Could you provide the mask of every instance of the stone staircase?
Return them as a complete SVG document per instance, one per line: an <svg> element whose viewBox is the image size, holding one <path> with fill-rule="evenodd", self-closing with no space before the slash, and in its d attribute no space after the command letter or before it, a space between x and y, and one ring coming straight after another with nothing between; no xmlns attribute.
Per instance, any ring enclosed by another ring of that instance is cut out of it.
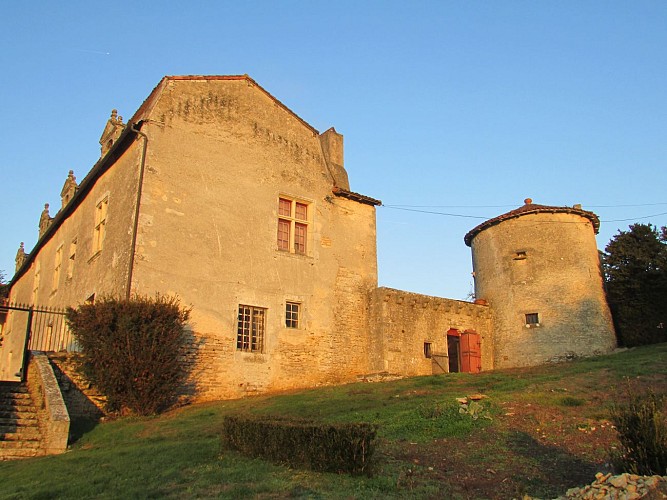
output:
<svg viewBox="0 0 667 500"><path fill-rule="evenodd" d="M6 382L0 382L0 460L7 460L44 455L43 438L39 425L37 409L25 384Z"/></svg>

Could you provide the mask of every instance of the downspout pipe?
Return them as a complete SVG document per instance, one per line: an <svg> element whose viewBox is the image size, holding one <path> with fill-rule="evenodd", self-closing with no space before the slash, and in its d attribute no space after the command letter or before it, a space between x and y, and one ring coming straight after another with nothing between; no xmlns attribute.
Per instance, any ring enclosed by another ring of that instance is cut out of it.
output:
<svg viewBox="0 0 667 500"><path fill-rule="evenodd" d="M139 129L135 123L131 123L131 130L143 138L143 144L141 156L137 194L132 235L129 264L126 287L126 299L130 300L131 294L131 289L134 265L138 228L140 209L140 205L143 186L146 158L148 143L148 136Z"/></svg>

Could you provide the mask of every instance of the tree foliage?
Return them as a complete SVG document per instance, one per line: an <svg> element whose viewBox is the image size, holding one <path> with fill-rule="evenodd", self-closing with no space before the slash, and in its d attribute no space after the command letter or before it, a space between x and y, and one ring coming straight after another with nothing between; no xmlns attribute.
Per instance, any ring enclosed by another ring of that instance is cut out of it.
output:
<svg viewBox="0 0 667 500"><path fill-rule="evenodd" d="M68 325L82 349L83 359L82 372L107 398L108 409L112 411L128 410L140 415L148 415L157 413L168 407L174 400L185 377L185 370L181 360L184 344L185 325L189 318L190 310L181 307L178 299L158 295L154 298L137 296L131 299L104 298L94 303L80 305L75 309L69 308L67 314Z"/></svg>
<svg viewBox="0 0 667 500"><path fill-rule="evenodd" d="M7 298L9 294L9 286L6 282L6 277L4 271L0 270L0 300L3 299Z"/></svg>
<svg viewBox="0 0 667 500"><path fill-rule="evenodd" d="M607 294L620 345L633 346L667 341L667 228L663 227L659 230L650 224L635 224L630 226L628 231L619 231L606 246L603 258Z"/></svg>

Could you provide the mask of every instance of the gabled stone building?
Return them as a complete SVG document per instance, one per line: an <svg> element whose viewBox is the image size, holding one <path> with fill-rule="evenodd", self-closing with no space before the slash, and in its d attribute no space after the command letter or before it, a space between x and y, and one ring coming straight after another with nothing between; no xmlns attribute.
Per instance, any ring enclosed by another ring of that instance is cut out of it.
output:
<svg viewBox="0 0 667 500"><path fill-rule="evenodd" d="M126 125L114 109L100 140L102 156L78 185L71 170L61 192L62 207L53 218L46 206L39 223L40 237L32 251L17 256L17 271L11 283L11 302L53 306L72 306L105 295L117 296L174 294L193 307L190 337L191 387L199 399L231 398L246 394L344 382L379 374L407 376L494 368L494 357L505 352L494 347L494 307L503 303L502 295L472 303L434 297L378 287L375 208L381 201L351 190L343 159L343 137L332 128L321 134L245 74L241 76L175 76L163 78ZM25 334L13 325L9 317L0 354L0 379L12 379L19 371ZM596 349L578 349L577 355L596 353ZM510 332L502 340L512 342Z"/></svg>

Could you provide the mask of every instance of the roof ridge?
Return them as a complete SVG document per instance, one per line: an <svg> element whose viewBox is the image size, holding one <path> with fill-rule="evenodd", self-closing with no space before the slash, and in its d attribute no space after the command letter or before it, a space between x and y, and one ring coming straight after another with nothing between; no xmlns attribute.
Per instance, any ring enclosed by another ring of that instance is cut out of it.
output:
<svg viewBox="0 0 667 500"><path fill-rule="evenodd" d="M151 92L134 114L130 121L135 123L143 119L152 105L158 98L167 82L170 81L195 81L199 80L206 81L235 81L244 80L256 87L260 90L278 105L294 117L311 131L314 135L319 136L320 132L254 80L254 79L247 74L241 75L168 75L164 76Z"/></svg>

